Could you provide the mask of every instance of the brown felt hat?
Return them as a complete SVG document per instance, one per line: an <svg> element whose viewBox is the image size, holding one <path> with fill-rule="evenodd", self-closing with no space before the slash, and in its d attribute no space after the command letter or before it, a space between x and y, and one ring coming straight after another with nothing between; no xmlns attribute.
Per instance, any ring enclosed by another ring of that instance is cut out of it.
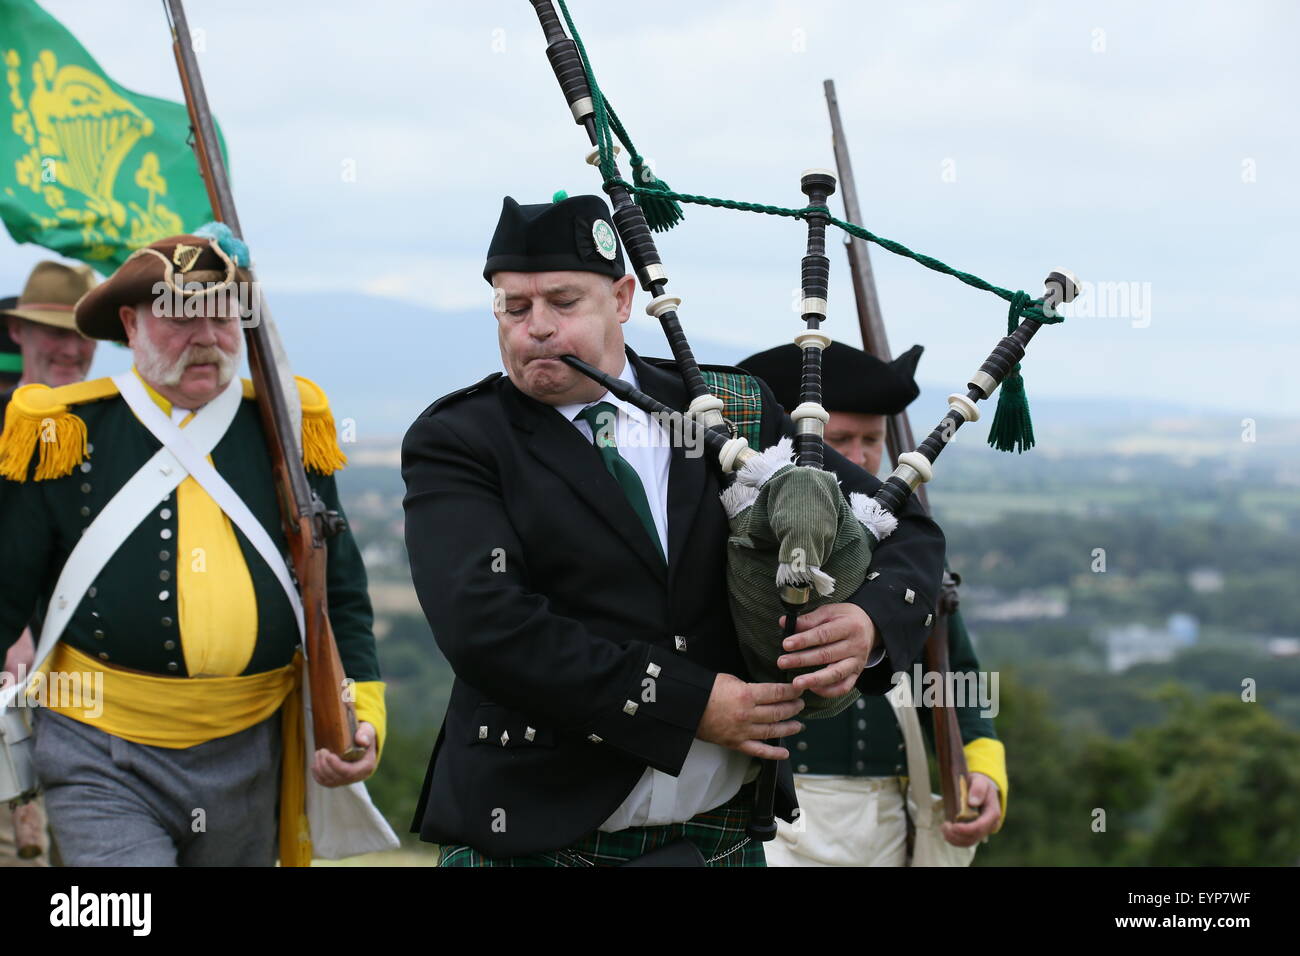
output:
<svg viewBox="0 0 1300 956"><path fill-rule="evenodd" d="M237 265L215 240L188 234L163 239L137 250L109 278L86 294L75 306L76 327L87 337L126 343L127 337L119 315L120 307L180 296L182 301L222 291L239 282L251 282L249 273Z"/></svg>
<svg viewBox="0 0 1300 956"><path fill-rule="evenodd" d="M79 300L96 286L97 278L93 270L87 265L67 265L59 262L46 260L37 263L30 275L16 305L0 314L19 318L72 331L77 328L74 318L74 307Z"/></svg>

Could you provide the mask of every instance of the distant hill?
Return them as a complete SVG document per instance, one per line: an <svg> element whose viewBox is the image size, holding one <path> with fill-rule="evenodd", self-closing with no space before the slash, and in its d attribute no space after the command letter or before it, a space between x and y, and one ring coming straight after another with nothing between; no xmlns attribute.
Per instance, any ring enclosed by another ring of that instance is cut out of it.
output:
<svg viewBox="0 0 1300 956"><path fill-rule="evenodd" d="M320 382L330 395L337 420L354 419L359 441L400 437L412 421L433 400L501 368L494 323L485 303L483 311L441 312L397 300L357 294L305 294L267 290L274 314L296 371ZM1200 410L1175 403L1150 403L1112 394L1072 400L1042 394L1049 385L1027 374L1030 403L1041 447L1078 443L1082 431L1098 432L1111 442L1125 435L1165 452L1199 441L1207 451L1241 444L1241 417L1228 412ZM925 383L911 413L918 441L940 420L946 407L946 396L965 383ZM637 310L624 329L629 343L640 355L669 355L659 327ZM750 353L747 347L691 336L692 348L703 363L732 364ZM1281 427L1259 428L1259 448L1293 449L1300 439L1300 421L1289 419ZM96 358L94 375L113 374L129 366L128 353L114 346L102 344ZM963 432L963 442L983 444L996 400L984 403L982 420ZM1096 436L1089 436L1090 447L1097 447Z"/></svg>

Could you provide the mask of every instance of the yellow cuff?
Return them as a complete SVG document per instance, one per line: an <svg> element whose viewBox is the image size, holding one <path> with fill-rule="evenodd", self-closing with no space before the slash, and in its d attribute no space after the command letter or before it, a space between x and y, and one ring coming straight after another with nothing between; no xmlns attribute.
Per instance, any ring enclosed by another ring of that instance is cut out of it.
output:
<svg viewBox="0 0 1300 956"><path fill-rule="evenodd" d="M369 722L375 729L376 735L377 757L381 756L386 730L385 682L380 681L354 681L356 715L358 723Z"/></svg>
<svg viewBox="0 0 1300 956"><path fill-rule="evenodd" d="M1008 781L1004 746L1000 740L981 737L971 741L963 746L968 772L978 772L990 777L997 786L1001 812L1001 817L997 827L993 832L997 833L1005 822L1007 811Z"/></svg>

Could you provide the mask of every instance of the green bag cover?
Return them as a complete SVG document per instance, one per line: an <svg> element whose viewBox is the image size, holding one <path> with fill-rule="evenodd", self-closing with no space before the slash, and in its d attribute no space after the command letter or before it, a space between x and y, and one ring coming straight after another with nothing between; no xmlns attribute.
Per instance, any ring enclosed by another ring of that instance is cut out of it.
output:
<svg viewBox="0 0 1300 956"><path fill-rule="evenodd" d="M730 520L727 571L728 592L741 651L755 681L786 682L801 674L820 669L811 667L791 671L778 668L775 662L782 653L783 632L777 621L786 612L779 594L779 584L810 585L810 600L800 608L802 614L826 604L843 602L862 585L870 563L874 538L860 523L843 497L834 473L790 464L779 470L762 485L753 503ZM838 698L825 698L811 691L804 692L805 709L798 715L801 720L831 717L848 707L860 695L856 689Z"/></svg>

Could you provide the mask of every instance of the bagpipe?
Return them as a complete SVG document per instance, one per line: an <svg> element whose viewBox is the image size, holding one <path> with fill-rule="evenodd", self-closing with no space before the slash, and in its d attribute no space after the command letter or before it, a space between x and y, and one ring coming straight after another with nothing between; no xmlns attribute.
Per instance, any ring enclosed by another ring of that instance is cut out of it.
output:
<svg viewBox="0 0 1300 956"><path fill-rule="evenodd" d="M997 288L831 216L826 200L836 191L836 175L825 169L807 169L799 179L806 206L792 210L674 193L646 167L600 90L564 1L558 3L570 30L565 32L552 0L530 0L545 33L547 56L576 123L584 128L592 147L585 160L599 169L612 206L614 223L642 289L652 297L645 311L659 320L690 398L686 410L675 410L570 354L562 358L567 364L686 437L705 446L728 483L721 497L730 525L727 570L729 600L743 658L756 681L784 682L817 669L783 670L777 666L785 638L796 632L799 616L825 604L844 601L869 579L872 550L897 528L897 518L918 486L931 480L935 461L961 425L979 419L978 401L989 398L1005 380L1017 383L1011 402L1001 397L994 429L1008 446L1030 429L1017 373L1028 343L1043 324L1061 321L1055 307L1076 298L1080 282L1066 270L1052 270L1039 300ZM822 352L832 341L821 327L827 318L829 282L825 229L830 223L1010 300L1009 330L966 384L968 391L948 396L948 412L915 450L899 454L893 471L873 497L855 492L846 500L833 473L824 470L824 427L830 415L822 405ZM789 413L795 434L762 451L749 446L724 417L725 403L710 392L676 313L682 299L666 292L668 279L651 230L669 228L680 216L677 200L790 216L807 222L807 247L801 265L801 316L805 327L794 338L802 356L800 402ZM766 761L759 779L749 836L757 840L772 840L776 831L773 809L777 761ZM806 690L800 719L822 719L839 713L859 696L855 690L829 699ZM632 154L634 185L618 176L616 134Z"/></svg>

